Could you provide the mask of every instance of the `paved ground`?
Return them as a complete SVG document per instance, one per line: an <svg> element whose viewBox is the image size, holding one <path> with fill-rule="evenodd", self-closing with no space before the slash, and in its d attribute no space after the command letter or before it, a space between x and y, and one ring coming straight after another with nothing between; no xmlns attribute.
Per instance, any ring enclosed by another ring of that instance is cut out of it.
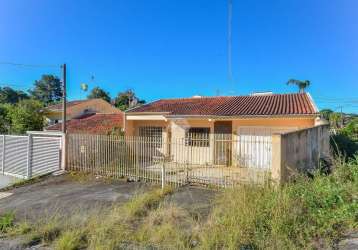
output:
<svg viewBox="0 0 358 250"><path fill-rule="evenodd" d="M95 208L112 205L114 203L122 203L127 201L135 194L139 192L144 192L146 184L142 183L130 183L122 180L110 182L106 182L94 180L83 182L76 181L66 176L58 176L54 177L49 177L39 182L10 190L0 193L0 212L11 211L15 211L17 218L21 218L26 217L31 219L39 216L50 215L53 211L66 213L67 212L72 213L77 210L85 212Z"/></svg>
<svg viewBox="0 0 358 250"><path fill-rule="evenodd" d="M100 207L108 207L115 203L119 204L127 201L136 194L144 192L153 187L148 184L137 182L129 182L122 180L107 182L100 180L80 181L72 179L65 175L60 176L49 177L39 182L10 190L4 192L0 192L0 212L13 211L16 213L16 218L26 218L33 219L44 216L50 216L51 214L61 212L61 214L72 213L79 211L84 214ZM206 189L194 187L183 187L172 195L166 198L167 200L185 208L191 213L201 216L205 216L209 213L211 203L215 195L214 191Z"/></svg>
<svg viewBox="0 0 358 250"><path fill-rule="evenodd" d="M3 188L4 188L16 182L21 180L21 179L14 177L0 174L0 189Z"/></svg>

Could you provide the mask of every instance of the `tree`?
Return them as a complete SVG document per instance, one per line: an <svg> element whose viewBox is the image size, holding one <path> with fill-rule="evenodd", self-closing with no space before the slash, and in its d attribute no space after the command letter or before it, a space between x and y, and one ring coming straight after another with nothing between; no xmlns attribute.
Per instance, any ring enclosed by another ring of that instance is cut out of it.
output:
<svg viewBox="0 0 358 250"><path fill-rule="evenodd" d="M4 104L7 103L14 104L24 99L28 99L29 97L25 92L12 89L11 87L5 87L1 88L0 86L0 103Z"/></svg>
<svg viewBox="0 0 358 250"><path fill-rule="evenodd" d="M339 121L341 121L341 114L339 113L333 112L329 114L329 120L331 127L336 128L340 127L339 126Z"/></svg>
<svg viewBox="0 0 358 250"><path fill-rule="evenodd" d="M108 102L111 102L111 97L110 99L109 93L98 87L94 87L96 88L93 88L89 95L86 97L89 99L94 99L99 98L104 100Z"/></svg>
<svg viewBox="0 0 358 250"><path fill-rule="evenodd" d="M8 115L9 111L11 107L11 105L9 104L0 104L0 134L8 134L10 130L11 122L11 121Z"/></svg>
<svg viewBox="0 0 358 250"><path fill-rule="evenodd" d="M44 124L44 117L43 106L41 102L37 100L29 99L27 100L23 100L16 104L17 105L12 105L8 112L8 116L11 121L11 127L10 132L17 134L23 134L30 130L43 130Z"/></svg>
<svg viewBox="0 0 358 250"><path fill-rule="evenodd" d="M40 80L36 80L34 84L34 89L33 89L29 91L31 95L33 98L42 102L46 105L60 101L62 97L63 93L62 86L61 82L59 78L53 75L43 75Z"/></svg>
<svg viewBox="0 0 358 250"><path fill-rule="evenodd" d="M306 88L310 86L310 84L311 84L309 80L304 80L304 81L293 79L291 79L285 84L290 85L294 85L298 86L299 90L299 93L304 93Z"/></svg>
<svg viewBox="0 0 358 250"><path fill-rule="evenodd" d="M328 122L330 118L330 114L331 114L334 112L330 109L322 109L320 112L322 118L326 119Z"/></svg>
<svg viewBox="0 0 358 250"><path fill-rule="evenodd" d="M118 108L123 111L128 110L126 109L131 108L144 104L146 100L142 100L138 98L135 94L133 90L128 89L126 91L118 93L117 97L115 98L114 105Z"/></svg>

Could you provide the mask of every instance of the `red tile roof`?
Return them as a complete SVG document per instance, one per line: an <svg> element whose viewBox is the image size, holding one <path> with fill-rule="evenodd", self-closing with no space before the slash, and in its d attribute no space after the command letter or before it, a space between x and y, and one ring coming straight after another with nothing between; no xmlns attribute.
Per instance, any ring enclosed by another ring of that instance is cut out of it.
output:
<svg viewBox="0 0 358 250"><path fill-rule="evenodd" d="M68 101L66 107L67 108L69 108L84 102L86 102L89 100L77 100L73 101ZM51 105L47 107L50 110L62 110L62 102L60 103L56 103L58 104Z"/></svg>
<svg viewBox="0 0 358 250"><path fill-rule="evenodd" d="M81 117L67 121L67 132L72 133L77 133L100 134L107 134L112 131L113 128L123 128L123 121L124 119L123 114L88 114ZM57 124L53 125L46 128L48 130L57 130L57 131L61 130L62 123Z"/></svg>
<svg viewBox="0 0 358 250"><path fill-rule="evenodd" d="M206 97L199 97L175 99L162 99L127 111L127 113L158 112L169 113L169 115L193 115L216 116L225 116L268 115L303 115L318 114L316 108L309 94L303 93L299 93L295 94L272 94L268 95L236 96Z"/></svg>

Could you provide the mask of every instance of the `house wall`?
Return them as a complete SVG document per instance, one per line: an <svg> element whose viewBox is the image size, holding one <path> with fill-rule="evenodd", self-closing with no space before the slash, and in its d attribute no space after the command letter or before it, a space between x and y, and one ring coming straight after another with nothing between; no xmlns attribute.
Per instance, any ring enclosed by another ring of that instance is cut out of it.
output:
<svg viewBox="0 0 358 250"><path fill-rule="evenodd" d="M205 120L193 120L182 119L178 120L173 120L170 122L171 136L171 156L174 161L181 163L190 162L194 164L211 164L213 161L214 147L212 146L213 142L212 133L214 133L214 122L207 119ZM209 146L186 146L184 138L186 130L195 127L201 127L210 128Z"/></svg>
<svg viewBox="0 0 358 250"><path fill-rule="evenodd" d="M112 106L112 105L105 101L100 99L93 99L67 108L67 114L66 119L69 120L80 116L84 114L89 112L96 113L109 113L107 114L116 113L123 113L120 110ZM62 111L52 111L50 110L46 115L46 117L49 121L50 125L53 121L58 120L60 123L62 120Z"/></svg>
<svg viewBox="0 0 358 250"><path fill-rule="evenodd" d="M169 138L171 141L170 156L168 148L163 145L163 148L159 150L171 157L172 160L181 163L189 162L193 164L213 164L215 152L213 136L215 120L207 119L174 119L169 121L129 120L126 121L126 135L131 135L138 136L139 126L161 126L165 128L163 131L163 138ZM314 117L306 118L296 118L286 117L284 118L267 118L253 119L249 118L243 119L237 119L233 120L232 127L233 140L238 142L238 132L240 127L260 127L269 128L271 133L282 133L296 130L304 128L313 127L315 123ZM201 146L189 146L185 145L185 131L192 127L206 127L210 128L210 136L209 147ZM239 148L235 145L232 145L230 149L233 159L232 164L236 165L240 164L236 160ZM269 143L271 144L271 139Z"/></svg>

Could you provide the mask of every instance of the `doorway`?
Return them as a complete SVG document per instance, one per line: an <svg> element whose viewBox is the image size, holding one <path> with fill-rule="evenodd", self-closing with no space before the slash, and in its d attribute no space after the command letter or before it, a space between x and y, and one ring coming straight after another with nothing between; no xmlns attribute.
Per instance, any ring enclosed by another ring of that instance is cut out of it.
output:
<svg viewBox="0 0 358 250"><path fill-rule="evenodd" d="M231 166L232 160L232 121L216 121L214 124L214 161L215 165L220 165Z"/></svg>

